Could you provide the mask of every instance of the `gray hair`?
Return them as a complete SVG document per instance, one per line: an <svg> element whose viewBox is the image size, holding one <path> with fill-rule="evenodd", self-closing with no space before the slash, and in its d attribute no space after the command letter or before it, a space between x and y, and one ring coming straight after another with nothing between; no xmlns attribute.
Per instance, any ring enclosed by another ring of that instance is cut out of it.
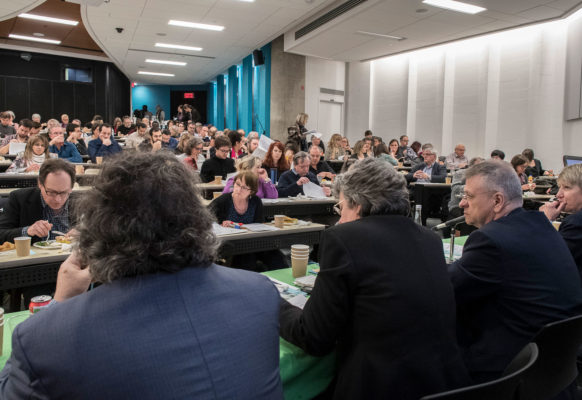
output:
<svg viewBox="0 0 582 400"><path fill-rule="evenodd" d="M187 267L202 267L212 263L217 254L218 242L212 230L212 215L201 202L194 173L190 171L170 153L160 151L156 153L129 153L105 163L94 183L94 188L80 196L78 204L91 204L91 207L77 207L77 221L78 241L73 247L79 254L83 265L89 265L93 279L100 282L108 282L126 277L164 272L173 273Z"/></svg>
<svg viewBox="0 0 582 400"><path fill-rule="evenodd" d="M582 164L575 164L565 167L561 172L558 177L558 183L561 184L565 183L573 186L577 186L582 189Z"/></svg>
<svg viewBox="0 0 582 400"><path fill-rule="evenodd" d="M509 202L523 202L522 191L521 184L519 178L509 163L497 160L489 160L475 165L467 169L465 176L466 180L478 176L482 176L485 184L489 190L502 192Z"/></svg>
<svg viewBox="0 0 582 400"><path fill-rule="evenodd" d="M38 117L38 119L41 119L41 115L37 113L33 114L31 118L34 119L36 117Z"/></svg>
<svg viewBox="0 0 582 400"><path fill-rule="evenodd" d="M352 165L346 173L337 176L333 187L336 198L342 193L350 208L361 205L361 216L393 214L407 216L410 210L409 197L405 178L394 169L391 165L380 159L374 158L367 158Z"/></svg>
<svg viewBox="0 0 582 400"><path fill-rule="evenodd" d="M298 151L293 157L293 161L294 165L296 165L305 159L307 159L310 161L311 159L309 154L303 151Z"/></svg>
<svg viewBox="0 0 582 400"><path fill-rule="evenodd" d="M469 162L469 166L472 166L481 163L485 161L485 159L481 157L473 157Z"/></svg>

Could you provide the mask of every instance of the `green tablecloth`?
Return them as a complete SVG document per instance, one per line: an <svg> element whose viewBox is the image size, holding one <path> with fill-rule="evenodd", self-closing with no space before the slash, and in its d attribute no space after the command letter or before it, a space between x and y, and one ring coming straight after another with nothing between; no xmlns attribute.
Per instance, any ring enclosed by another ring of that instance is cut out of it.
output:
<svg viewBox="0 0 582 400"><path fill-rule="evenodd" d="M325 357L312 357L297 347L281 338L280 343L280 371L285 399L292 400L309 399L322 392L329 384L333 378L335 371L335 354L331 354ZM11 349L11 335L17 324L27 319L30 315L29 310L5 315L4 339L2 356L0 356L0 369L3 368L10 355ZM264 274L285 283L292 284L293 280L290 268L280 270L270 271Z"/></svg>

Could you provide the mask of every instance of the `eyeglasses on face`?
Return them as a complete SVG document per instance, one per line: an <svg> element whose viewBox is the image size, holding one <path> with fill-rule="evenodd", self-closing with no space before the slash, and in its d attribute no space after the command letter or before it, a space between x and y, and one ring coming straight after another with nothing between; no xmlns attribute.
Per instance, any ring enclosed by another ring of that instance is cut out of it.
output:
<svg viewBox="0 0 582 400"><path fill-rule="evenodd" d="M234 186L240 190L246 191L250 191L252 189L248 188L250 187L244 186L237 181L238 182L235 182Z"/></svg>
<svg viewBox="0 0 582 400"><path fill-rule="evenodd" d="M70 195L71 191L69 190L61 192L55 191L48 189L43 185L46 195L52 198L63 197L67 197Z"/></svg>
<svg viewBox="0 0 582 400"><path fill-rule="evenodd" d="M230 149L226 148L219 148L221 149L217 149L217 151L222 153L226 154L228 153Z"/></svg>
<svg viewBox="0 0 582 400"><path fill-rule="evenodd" d="M335 204L334 203L333 209L336 214L341 216L341 212L342 210L340 206L345 200L342 200Z"/></svg>

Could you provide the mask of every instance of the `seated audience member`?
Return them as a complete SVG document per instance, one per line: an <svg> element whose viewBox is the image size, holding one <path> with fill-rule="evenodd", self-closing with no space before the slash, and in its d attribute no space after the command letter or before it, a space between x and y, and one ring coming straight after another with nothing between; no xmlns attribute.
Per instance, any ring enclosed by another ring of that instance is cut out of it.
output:
<svg viewBox="0 0 582 400"><path fill-rule="evenodd" d="M463 209L459 206L462 196L464 192L465 182L466 181L465 176L467 169L460 169L455 171L452 177L451 194L450 200L448 204L449 212L449 218L455 218L463 215ZM481 163L485 161L482 157L473 157L469 162L469 167Z"/></svg>
<svg viewBox="0 0 582 400"><path fill-rule="evenodd" d="M377 136L373 136L372 138L373 148L374 151L375 147L382 143L384 143L383 142L382 138Z"/></svg>
<svg viewBox="0 0 582 400"><path fill-rule="evenodd" d="M32 122L32 126L30 129L29 133L29 137L31 137L39 134L42 126L39 122L33 121Z"/></svg>
<svg viewBox="0 0 582 400"><path fill-rule="evenodd" d="M189 134L193 137L201 137L196 128L196 124L192 123L188 123L186 130L187 130L188 134ZM169 125L168 124L168 129L170 129L171 130ZM171 120L170 122L172 122Z"/></svg>
<svg viewBox="0 0 582 400"><path fill-rule="evenodd" d="M19 154L7 170L6 173L21 173L38 171L45 160L49 159L48 143L44 137L36 135L36 136L29 138L29 139L26 145L25 151Z"/></svg>
<svg viewBox="0 0 582 400"><path fill-rule="evenodd" d="M121 125L122 127L122 119L118 117L116 117L113 122L112 126L114 134L114 135L118 135L118 130Z"/></svg>
<svg viewBox="0 0 582 400"><path fill-rule="evenodd" d="M421 149L421 143L417 141L414 141L410 146L412 150L413 150L416 155L417 153L417 158L420 157Z"/></svg>
<svg viewBox="0 0 582 400"><path fill-rule="evenodd" d="M178 160L182 161L188 156L185 152L185 147L188 142L195 137L193 136L188 133L184 133L186 134L181 135L179 139L178 140L178 144L175 149L174 152L175 153Z"/></svg>
<svg viewBox="0 0 582 400"><path fill-rule="evenodd" d="M79 126L75 124L68 124L66 128L67 142L73 143L81 155L87 155L88 153L87 146L82 138L82 134L81 130Z"/></svg>
<svg viewBox="0 0 582 400"><path fill-rule="evenodd" d="M545 175L549 175L554 171L546 171L542 168L540 159L534 159L534 153L532 149L526 148L528 149L523 150L522 154L528 161L525 173L526 176L531 176L534 178Z"/></svg>
<svg viewBox="0 0 582 400"><path fill-rule="evenodd" d="M205 161L205 159L202 153L203 147L203 143L202 139L198 137L194 137L187 142L184 148L184 152L186 156L183 160L183 163L190 167L195 171L200 172L202 166Z"/></svg>
<svg viewBox="0 0 582 400"><path fill-rule="evenodd" d="M11 115L8 111L4 111L0 113L0 138L4 138L7 136L15 135L16 134L16 130L15 129L12 125L12 119Z"/></svg>
<svg viewBox="0 0 582 400"><path fill-rule="evenodd" d="M312 355L322 356L336 350L338 358L337 376L334 381L333 398L342 399L417 399L425 395L467 385L468 377L456 342L455 329L455 304L452 288L447 276L441 241L434 233L417 225L407 216L410 208L405 179L384 161L369 158L353 165L348 172L335 178L334 190L341 216L338 225L324 231L320 252L320 272L309 300L302 311L282 300L279 320L281 336ZM386 263L382 255L389 254L390 262Z"/></svg>
<svg viewBox="0 0 582 400"><path fill-rule="evenodd" d="M332 135L327 147L325 151L325 160L343 160L346 153L342 145L342 136L336 133Z"/></svg>
<svg viewBox="0 0 582 400"><path fill-rule="evenodd" d="M176 149L178 144L178 140L172 137L170 131L166 129L165 128L162 132L162 138L161 142L162 148L171 150L175 150Z"/></svg>
<svg viewBox="0 0 582 400"><path fill-rule="evenodd" d="M248 155L242 158L241 158L236 161L236 169L239 174L248 171L252 172L257 178L257 188L254 193L259 199L266 198L273 199L278 197L278 193L276 187L268 176L267 171L261 167L262 161L258 156ZM233 187L234 177L227 180L223 193L229 193L233 191Z"/></svg>
<svg viewBox="0 0 582 400"><path fill-rule="evenodd" d="M245 155L243 148L243 136L238 132L233 130L228 132L228 138L231 143L231 149L229 157L234 160Z"/></svg>
<svg viewBox="0 0 582 400"><path fill-rule="evenodd" d="M407 135L404 135L400 136L400 147L398 153L397 152L399 161L400 160L407 161L412 161L417 158L417 155L408 144L409 143L409 139Z"/></svg>
<svg viewBox="0 0 582 400"><path fill-rule="evenodd" d="M321 149L321 153L324 154L325 152L325 146L322 140L321 141L322 134L318 132L316 132L311 135L311 141L308 145L308 149L312 146L319 146Z"/></svg>
<svg viewBox="0 0 582 400"><path fill-rule="evenodd" d="M559 225L559 232L568 246L577 265L579 271L582 277L582 164L575 164L564 168L558 177L559 190L556 196L557 200L546 204L540 208L550 221L555 221L561 212L572 213Z"/></svg>
<svg viewBox="0 0 582 400"><path fill-rule="evenodd" d="M352 154L352 150L349 144L347 137L342 137L341 144L342 147L346 154L346 155L350 155Z"/></svg>
<svg viewBox="0 0 582 400"><path fill-rule="evenodd" d="M35 122L41 123L41 115L37 113L33 113L35 114L32 114L31 119L34 123Z"/></svg>
<svg viewBox="0 0 582 400"><path fill-rule="evenodd" d="M248 138L247 152L248 154L252 154L259 146L259 138L253 138Z"/></svg>
<svg viewBox="0 0 582 400"><path fill-rule="evenodd" d="M215 154L205 161L200 171L200 175L202 182L209 182L214 181L216 176L220 176L224 179L226 179L227 174L237 172L234 164L234 160L228 157L231 147L231 142L226 136L220 136L215 139Z"/></svg>
<svg viewBox="0 0 582 400"><path fill-rule="evenodd" d="M358 160L362 160L368 157L367 146L369 145L364 140L360 140L355 143L355 144L353 148L352 154L350 158Z"/></svg>
<svg viewBox="0 0 582 400"><path fill-rule="evenodd" d="M94 164L96 161L96 157L102 157L106 158L122 152L122 150L118 143L112 138L112 126L106 123L99 126L101 127L99 129L100 134L98 139L92 140L89 144L88 152L91 160Z"/></svg>
<svg viewBox="0 0 582 400"><path fill-rule="evenodd" d="M119 126L117 130L117 134L120 136L126 136L136 131L136 126L132 124L132 119L128 116L124 116L123 119L123 124Z"/></svg>
<svg viewBox="0 0 582 400"><path fill-rule="evenodd" d="M511 160L511 164L520 181L521 186L523 191L526 191L535 189L535 183L528 183L528 177L524 173L526 169L527 165L527 158L524 156L519 154L514 156Z"/></svg>
<svg viewBox="0 0 582 400"><path fill-rule="evenodd" d="M21 120L15 135L6 136L1 140L0 149L0 155L4 155L9 153L10 147L10 143L26 143L29 137L30 130L33 126L32 121L26 119Z"/></svg>
<svg viewBox="0 0 582 400"><path fill-rule="evenodd" d="M126 138L125 143L125 147L130 149L138 147L140 143L149 138L147 131L147 126L143 123L136 123L136 131L132 133Z"/></svg>
<svg viewBox="0 0 582 400"><path fill-rule="evenodd" d="M281 174L289 170L289 164L287 160L283 155L285 148L283 144L279 141L275 141L270 145L262 165L262 168L266 169L269 174L270 175L272 169L277 169L274 178L277 183L281 175ZM274 179L271 175L271 179Z"/></svg>
<svg viewBox="0 0 582 400"><path fill-rule="evenodd" d="M61 117L61 126L64 130L69 123L69 116L66 114L62 114Z"/></svg>
<svg viewBox="0 0 582 400"><path fill-rule="evenodd" d="M364 150L366 151L367 157L374 157L373 148L373 142L371 137L366 137L363 139L364 145Z"/></svg>
<svg viewBox="0 0 582 400"><path fill-rule="evenodd" d="M304 194L303 190L303 186L309 182L319 185L319 182L316 175L310 172L310 157L308 153L300 151L293 156L293 168L281 175L278 182L278 191L279 197L292 197L300 194ZM327 187L322 187L324 192L328 197L332 191Z"/></svg>
<svg viewBox="0 0 582 400"><path fill-rule="evenodd" d="M461 203L467 223L479 228L469 236L464 246L462 257L450 266L449 273L455 292L457 307L457 330L459 343L470 373L477 383L498 378L513 358L536 334L545 324L580 314L582 310L582 287L576 265L564 241L541 212L523 210L522 192L518 177L507 163L496 161L486 161L470 168L466 173L466 183Z"/></svg>
<svg viewBox="0 0 582 400"><path fill-rule="evenodd" d="M466 168L470 160L465 156L465 145L460 143L455 146L454 152L450 154L446 158L445 163L447 168L452 169L459 169Z"/></svg>
<svg viewBox="0 0 582 400"><path fill-rule="evenodd" d="M503 151L499 150L493 150L490 155L491 159L496 160L504 160L505 156L505 154Z"/></svg>
<svg viewBox="0 0 582 400"><path fill-rule="evenodd" d="M411 171L406 176L406 180L409 182L423 182L444 183L446 178L447 172L445 167L436 162L437 156L437 151L433 148L428 148L423 151L423 156L424 162L412 167Z"/></svg>
<svg viewBox="0 0 582 400"><path fill-rule="evenodd" d="M390 149L385 143L381 143L374 147L374 151L375 157L383 160L389 163L394 166L398 165L398 160L394 157L395 153L392 153L393 149L392 148L393 146L397 148L399 143L394 139L390 143Z"/></svg>
<svg viewBox="0 0 582 400"><path fill-rule="evenodd" d="M281 399L282 391L279 370L279 340L277 320L280 297L272 283L265 276L213 265L219 243L212 231L212 216L201 203L193 175L168 151L152 154L132 153L114 163L106 163L95 181L95 189L83 194L82 203L92 205L79 210L78 243L74 252L61 266L57 280L56 304L22 323L14 331L11 357L0 375L0 399L30 398L109 399L219 398ZM91 281L103 283L87 293ZM111 366L132 373L112 373Z"/></svg>
<svg viewBox="0 0 582 400"><path fill-rule="evenodd" d="M56 230L67 233L72 225L69 218L69 198L75 179L75 166L60 159L46 159L39 170L38 187L33 187L15 190L10 194L8 203L0 217L0 242L11 241L16 237L23 236L30 236L33 242L45 240L50 232L50 239L54 239L56 235L51 230Z"/></svg>
<svg viewBox="0 0 582 400"><path fill-rule="evenodd" d="M58 158L74 163L82 163L82 158L79 152L74 144L69 142L65 141L64 136L64 132L63 128L59 125L55 126L51 126L48 132L50 141L49 142L49 153L57 154Z"/></svg>
<svg viewBox="0 0 582 400"><path fill-rule="evenodd" d="M300 151L298 147L292 142L286 142L285 147L284 156L288 163L291 169L292 166L293 158L296 153Z"/></svg>
<svg viewBox="0 0 582 400"><path fill-rule="evenodd" d="M373 132L370 130L366 130L364 133L364 138L368 138L372 139L373 135Z"/></svg>
<svg viewBox="0 0 582 400"><path fill-rule="evenodd" d="M335 171L329 165L325 160L321 160L322 152L321 147L315 145L311 145L308 151L310 158L310 166L309 171L315 175L322 178L327 178L331 180L335 175Z"/></svg>

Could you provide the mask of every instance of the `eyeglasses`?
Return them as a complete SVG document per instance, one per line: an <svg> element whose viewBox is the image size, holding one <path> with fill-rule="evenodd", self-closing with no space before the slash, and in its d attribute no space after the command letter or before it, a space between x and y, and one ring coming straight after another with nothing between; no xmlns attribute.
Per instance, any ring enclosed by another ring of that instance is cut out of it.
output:
<svg viewBox="0 0 582 400"><path fill-rule="evenodd" d="M239 182L235 182L234 186L240 190L246 191L250 191L251 189L249 187L241 185Z"/></svg>
<svg viewBox="0 0 582 400"><path fill-rule="evenodd" d="M346 200L341 200L341 201L335 204L334 203L333 210L336 214L341 216L341 211L340 204L344 202Z"/></svg>
<svg viewBox="0 0 582 400"><path fill-rule="evenodd" d="M199 146L201 147L195 147L196 150L201 151L203 150L203 146Z"/></svg>
<svg viewBox="0 0 582 400"><path fill-rule="evenodd" d="M469 201L467 200L472 200L477 196L480 194L485 194L492 193L495 191L487 191L483 192L472 194L464 192L461 193L459 197L463 200Z"/></svg>
<svg viewBox="0 0 582 400"><path fill-rule="evenodd" d="M231 149L217 149L216 151L227 154L230 150Z"/></svg>
<svg viewBox="0 0 582 400"><path fill-rule="evenodd" d="M49 190L43 185L46 195L52 198L63 197L67 197L69 196L71 192L70 190L61 192L50 190Z"/></svg>

